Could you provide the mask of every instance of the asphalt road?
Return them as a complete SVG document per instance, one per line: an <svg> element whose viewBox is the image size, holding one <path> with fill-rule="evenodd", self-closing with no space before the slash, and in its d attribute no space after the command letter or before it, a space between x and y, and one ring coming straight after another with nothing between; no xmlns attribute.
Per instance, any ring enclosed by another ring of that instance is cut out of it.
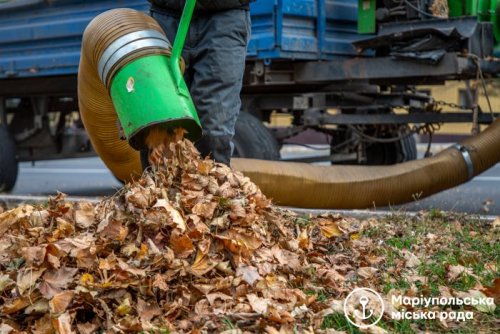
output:
<svg viewBox="0 0 500 334"><path fill-rule="evenodd" d="M60 191L72 196L92 196L90 197L113 195L121 185L106 168L99 158L86 158L36 162L33 166L31 163L21 163L17 184L11 193L15 195L50 195ZM449 211L463 212L486 215L500 215L500 164L497 165L467 183L422 200L389 209L415 211L426 209L438 208ZM308 156L321 154L323 151L313 151L294 146L286 146L282 153L284 157ZM385 210L389 208L379 208Z"/></svg>

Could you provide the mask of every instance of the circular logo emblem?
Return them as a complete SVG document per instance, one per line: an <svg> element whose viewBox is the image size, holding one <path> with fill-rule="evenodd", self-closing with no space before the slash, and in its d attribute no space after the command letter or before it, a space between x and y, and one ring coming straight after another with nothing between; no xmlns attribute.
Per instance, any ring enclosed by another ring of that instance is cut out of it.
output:
<svg viewBox="0 0 500 334"><path fill-rule="evenodd" d="M377 324L382 318L384 311L384 303L382 297L377 292L372 289L366 288L356 288L345 299L343 308L346 319L354 326L361 328L368 328Z"/></svg>

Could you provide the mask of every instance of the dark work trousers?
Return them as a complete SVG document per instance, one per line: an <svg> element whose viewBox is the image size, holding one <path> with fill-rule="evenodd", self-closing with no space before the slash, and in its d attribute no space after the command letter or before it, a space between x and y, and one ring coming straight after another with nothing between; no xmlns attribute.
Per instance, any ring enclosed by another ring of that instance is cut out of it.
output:
<svg viewBox="0 0 500 334"><path fill-rule="evenodd" d="M240 9L232 9L224 11L208 12L195 12L190 27L182 55L186 63L186 69L184 77L196 107L203 129L203 137L194 144L203 156L210 156L215 160L229 165L233 149L231 140L234 135L235 124L241 107L240 93L244 71L247 45L250 34L250 16L248 10ZM154 7L151 10L151 16L157 20L173 45L180 19L178 14Z"/></svg>

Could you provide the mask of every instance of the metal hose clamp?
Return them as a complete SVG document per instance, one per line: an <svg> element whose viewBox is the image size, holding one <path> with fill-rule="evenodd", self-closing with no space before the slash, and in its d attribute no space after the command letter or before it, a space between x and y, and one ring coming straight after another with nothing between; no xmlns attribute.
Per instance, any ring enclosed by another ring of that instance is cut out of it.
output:
<svg viewBox="0 0 500 334"><path fill-rule="evenodd" d="M451 146L456 149L461 153L466 165L468 177L469 180L473 178L474 174L474 168L472 159L470 154L468 150L465 146L462 145L457 143Z"/></svg>
<svg viewBox="0 0 500 334"><path fill-rule="evenodd" d="M102 81L106 82L110 71L113 67L116 64L131 53L140 50L154 47L162 49L170 49L171 45L168 39L161 32L154 30L143 30L130 33L122 36L109 45L100 57L98 65L98 73Z"/></svg>

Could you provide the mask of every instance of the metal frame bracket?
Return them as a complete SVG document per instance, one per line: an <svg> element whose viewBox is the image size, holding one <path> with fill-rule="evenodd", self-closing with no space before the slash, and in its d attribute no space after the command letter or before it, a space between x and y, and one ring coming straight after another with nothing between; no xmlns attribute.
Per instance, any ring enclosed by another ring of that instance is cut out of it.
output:
<svg viewBox="0 0 500 334"><path fill-rule="evenodd" d="M468 149L464 146L458 143L451 146L456 149L461 153L464 160L466 164L468 177L469 180L473 178L474 176L474 168L472 159Z"/></svg>

